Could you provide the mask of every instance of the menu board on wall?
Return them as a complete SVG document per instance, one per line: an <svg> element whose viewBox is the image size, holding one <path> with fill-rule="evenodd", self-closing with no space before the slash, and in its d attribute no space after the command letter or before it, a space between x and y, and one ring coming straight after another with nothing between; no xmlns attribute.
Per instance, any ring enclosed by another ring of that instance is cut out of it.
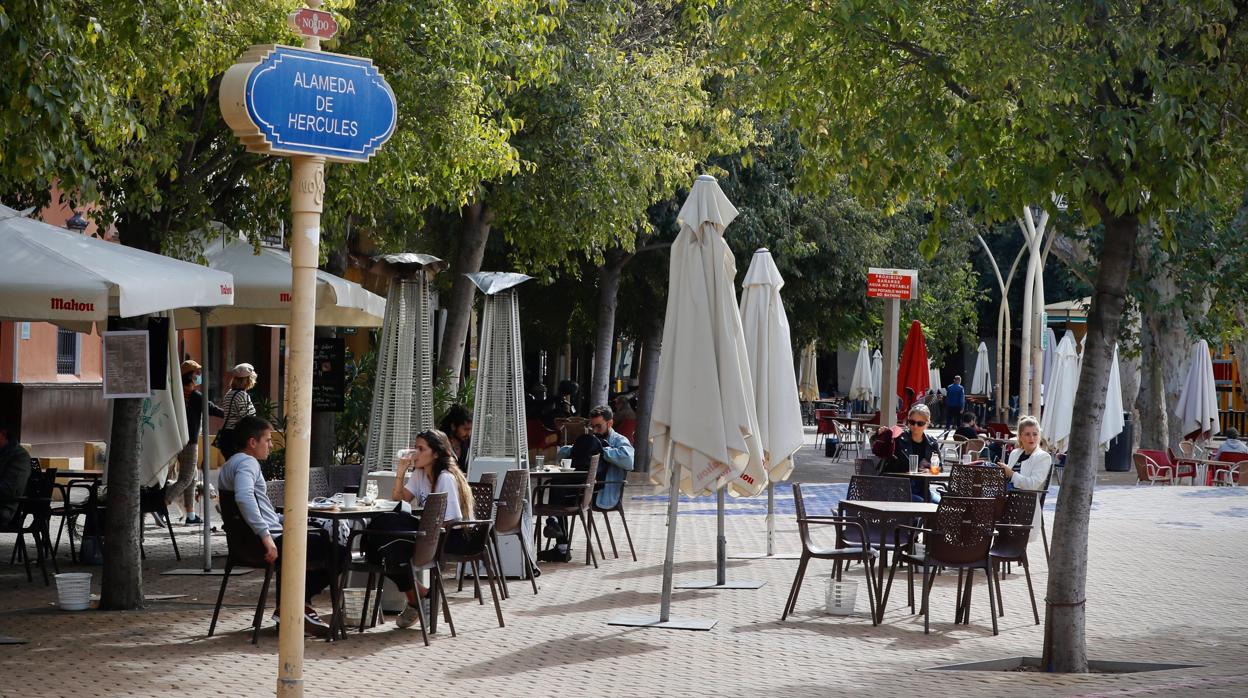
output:
<svg viewBox="0 0 1248 698"><path fill-rule="evenodd" d="M125 398L146 398L151 396L149 365L149 345L148 332L144 330L107 331L102 334L103 358L103 395L104 399Z"/></svg>
<svg viewBox="0 0 1248 698"><path fill-rule="evenodd" d="M313 384L312 393L312 411L317 412L341 412L345 405L345 344L343 338L331 337L316 337L314 347Z"/></svg>

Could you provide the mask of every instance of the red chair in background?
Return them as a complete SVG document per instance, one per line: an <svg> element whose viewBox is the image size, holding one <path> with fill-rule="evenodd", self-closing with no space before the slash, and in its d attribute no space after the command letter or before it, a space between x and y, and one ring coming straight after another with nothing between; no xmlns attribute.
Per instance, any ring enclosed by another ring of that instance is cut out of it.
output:
<svg viewBox="0 0 1248 698"><path fill-rule="evenodd" d="M1207 479L1208 484L1230 486L1239 485L1239 463L1248 461L1248 454L1242 453L1224 453L1217 462L1209 464L1209 471Z"/></svg>
<svg viewBox="0 0 1248 698"><path fill-rule="evenodd" d="M838 434L835 421L836 410L832 409L815 409L814 414L817 428L816 435L816 449L820 448L820 437L824 435L834 435Z"/></svg>

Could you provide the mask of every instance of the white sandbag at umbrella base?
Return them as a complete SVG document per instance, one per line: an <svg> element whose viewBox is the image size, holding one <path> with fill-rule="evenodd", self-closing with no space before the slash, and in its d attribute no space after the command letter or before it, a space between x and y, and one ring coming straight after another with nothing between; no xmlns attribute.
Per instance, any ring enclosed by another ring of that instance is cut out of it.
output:
<svg viewBox="0 0 1248 698"><path fill-rule="evenodd" d="M672 574L679 491L696 496L729 486L742 495L758 494L766 480L745 339L734 291L735 266L731 250L723 238L724 230L737 214L712 176L698 176L680 213L681 231L672 246L668 301L651 424L651 477L655 482L668 484L668 524L661 605L658 617L632 615L613 619L609 624L636 626L710 630L715 620L682 622L670 616Z"/></svg>
<svg viewBox="0 0 1248 698"><path fill-rule="evenodd" d="M109 316L132 317L183 307L227 306L233 302L234 281L230 274L69 231L25 217L13 209L0 205L0 246L5 250L0 259L0 320L49 321L74 330L88 331L93 323L105 321Z"/></svg>
<svg viewBox="0 0 1248 698"><path fill-rule="evenodd" d="M784 282L769 251L761 248L754 255L744 280L741 301L741 314L752 377L760 437L768 479L767 540L765 557L774 557L775 512L774 507L774 483L788 479L793 469L792 457L804 444L804 431L801 420L800 406L793 374L793 359L790 327L780 293ZM861 346L860 359L864 364L869 380L869 365L866 341Z"/></svg>
<svg viewBox="0 0 1248 698"><path fill-rule="evenodd" d="M243 238L234 237L225 243L215 238L205 242L204 255L210 268L232 273L235 285L233 308L216 310L208 318L209 327L255 324L289 325L293 297L290 253L284 250L266 247L257 249ZM316 291L316 325L324 327L380 327L384 317L385 299L354 283L318 269ZM190 327L200 320L192 311L183 311L175 315L180 327Z"/></svg>
<svg viewBox="0 0 1248 698"><path fill-rule="evenodd" d="M1216 385L1208 345L1205 340L1200 340L1191 347L1188 373L1174 413L1178 417L1181 427L1179 433L1185 437L1194 433L1197 440L1208 439L1220 431Z"/></svg>

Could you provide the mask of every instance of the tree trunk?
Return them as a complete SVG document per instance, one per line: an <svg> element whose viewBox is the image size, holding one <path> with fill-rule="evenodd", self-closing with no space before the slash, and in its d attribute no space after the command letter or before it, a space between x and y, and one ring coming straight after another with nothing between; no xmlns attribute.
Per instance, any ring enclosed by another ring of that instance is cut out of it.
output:
<svg viewBox="0 0 1248 698"><path fill-rule="evenodd" d="M1088 332L1076 400L1083 408L1082 417L1073 423L1067 462L1054 523L1047 589L1043 665L1053 672L1082 673L1088 670L1085 628L1086 614L1085 601L1088 554L1087 544L1092 496L1096 478L1095 457L1114 343L1118 337L1139 226L1135 216L1115 217L1104 211L1105 236L1088 321Z"/></svg>
<svg viewBox="0 0 1248 698"><path fill-rule="evenodd" d="M650 456L650 445L649 433L662 345L663 323L661 317L655 315L645 330L645 335L642 340L642 352L639 385L637 413L637 426L635 434L635 470L641 472L649 472Z"/></svg>
<svg viewBox="0 0 1248 698"><path fill-rule="evenodd" d="M453 269L455 276L447 304L447 317L440 351L437 371L439 379L449 374L449 385L456 389L459 384L475 291L473 283L464 275L480 271L494 213L482 202L483 193L479 193L477 200L462 209L462 234Z"/></svg>
<svg viewBox="0 0 1248 698"><path fill-rule="evenodd" d="M1243 339L1232 343L1232 348L1235 353L1239 377L1239 387L1242 399L1248 402L1248 339ZM1237 319L1241 327L1248 327L1248 307L1241 303L1234 309Z"/></svg>
<svg viewBox="0 0 1248 698"><path fill-rule="evenodd" d="M129 610L143 608L144 600L140 543L141 530L139 466L141 398L114 399L109 445L103 563L100 608L108 610ZM118 329L142 329L146 324L139 319L124 319L114 325Z"/></svg>
<svg viewBox="0 0 1248 698"><path fill-rule="evenodd" d="M599 278L597 324L594 346L593 374L589 394L589 404L593 406L606 405L610 387L612 350L614 346L616 305L622 270L630 257L618 249L607 252L605 264L599 268Z"/></svg>

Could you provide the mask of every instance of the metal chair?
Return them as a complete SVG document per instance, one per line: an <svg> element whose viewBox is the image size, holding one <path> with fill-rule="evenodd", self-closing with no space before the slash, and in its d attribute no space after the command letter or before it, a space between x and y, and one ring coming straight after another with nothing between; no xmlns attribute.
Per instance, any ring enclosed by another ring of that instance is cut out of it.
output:
<svg viewBox="0 0 1248 698"><path fill-rule="evenodd" d="M1024 570L1035 623L1039 625L1040 621L1032 581L1030 576L1027 552L1028 543L1036 508L1039 504L1039 493L1020 490L1013 490L1008 493L1005 512L995 526L996 534L989 551L989 557L992 568L992 578L990 582L996 585L997 608L999 615L1004 615L1002 596L1000 582L1000 568L1003 563L1018 563Z"/></svg>
<svg viewBox="0 0 1248 698"><path fill-rule="evenodd" d="M836 410L830 409L814 409L814 417L816 424L816 431L815 440L816 450L821 446L819 438L825 434L832 435L837 435L837 425L833 418L836 414ZM837 455L834 450L833 457Z"/></svg>
<svg viewBox="0 0 1248 698"><path fill-rule="evenodd" d="M599 456L595 455L590 458L589 468L581 473L566 476L567 480L563 482L541 483L535 489L533 495L533 512L535 517L554 516L563 519L578 518L582 524L586 539L586 563L598 567L597 557L593 550L591 535L593 526L592 505ZM567 529L570 545L573 526L569 525ZM539 532L535 530L535 546L537 545ZM545 494L548 501L542 501Z"/></svg>
<svg viewBox="0 0 1248 698"><path fill-rule="evenodd" d="M595 490L591 511L596 514L601 512L612 548L614 558L618 559L619 555L610 520L609 513L614 512L619 514L633 561L638 561L629 529L623 505L624 498L623 490L614 506L605 508L598 505L598 497L605 483L597 482ZM598 542L601 555L605 560L605 552L602 548L602 544L599 536ZM616 483L623 489L627 486L627 482ZM597 537L597 528L595 524L594 529Z"/></svg>
<svg viewBox="0 0 1248 698"><path fill-rule="evenodd" d="M46 566L47 558L51 557L54 573L60 573L55 557L51 555L50 526L52 494L58 469L41 470L37 460L32 458L30 465L31 470L23 496L17 497L17 507L12 519L0 528L0 532L17 534L14 545L13 558L21 557L28 582L33 582L30 563L30 554L25 542L26 536L30 535L33 541L36 557L45 585L50 585Z"/></svg>
<svg viewBox="0 0 1248 698"><path fill-rule="evenodd" d="M864 540L867 535L861 522L856 517L826 516L808 516L805 509L800 483L793 483L792 487L799 534L803 548L799 563L781 619L783 621L794 611L808 563L812 559L830 560L835 562L834 571L837 581L841 580L844 563L854 561L862 563L866 580L866 587L873 625L878 625L880 620L874 596L874 564L877 553L867 545L842 545L841 540L851 539ZM837 530L837 543L835 548L818 547L809 535L811 524L835 526Z"/></svg>
<svg viewBox="0 0 1248 698"><path fill-rule="evenodd" d="M1151 486L1158 483L1172 485L1175 481L1173 468L1168 465L1161 465L1152 458L1141 451L1133 453L1132 458L1137 474L1137 486L1146 482Z"/></svg>
<svg viewBox="0 0 1248 698"><path fill-rule="evenodd" d="M495 551L495 558L501 562L502 558L499 543L500 537L515 536L520 547L526 573L530 579L534 594L538 593L539 589L536 579L539 572L533 560L524 535L523 524L525 509L525 496L529 482L529 472L524 469L511 469L506 472L496 504L495 525L491 532L492 543Z"/></svg>
<svg viewBox="0 0 1248 698"><path fill-rule="evenodd" d="M959 584L954 623L969 622L969 609L974 570L982 569L987 579L993 634L998 634L995 596L989 552L993 537L993 526L997 504L997 499L984 497L978 498L947 496L941 500L931 528L899 525L894 533L896 545L900 546L902 534L910 535L912 541L921 534L925 542L924 555L916 555L910 546L907 552L900 552L894 559L890 570L886 597L898 565L904 561L912 568L917 565L925 570L921 607L924 618L924 632L930 632L930 611L929 598L936 574L940 568L959 569Z"/></svg>

